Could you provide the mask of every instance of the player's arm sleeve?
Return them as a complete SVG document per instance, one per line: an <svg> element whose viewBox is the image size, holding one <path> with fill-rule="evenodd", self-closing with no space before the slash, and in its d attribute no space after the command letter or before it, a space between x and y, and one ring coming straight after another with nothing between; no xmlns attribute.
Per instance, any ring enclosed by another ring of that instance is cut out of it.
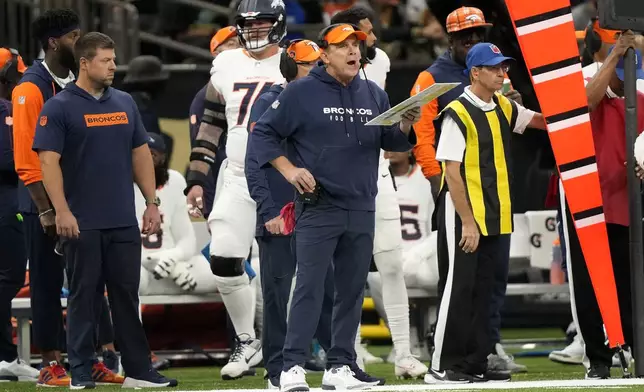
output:
<svg viewBox="0 0 644 392"><path fill-rule="evenodd" d="M408 135L407 135L401 131L399 123L389 126L381 126L381 148L386 151L401 152L405 152L411 150L417 142L414 127L413 127ZM379 107L383 113L390 109L390 104L388 96L384 90L380 90L376 93L379 94Z"/></svg>
<svg viewBox="0 0 644 392"><path fill-rule="evenodd" d="M433 122L438 114L438 100L434 99L421 108L421 118L414 126L417 138L417 143L413 151L416 158L421 167L426 178L432 177L440 174L441 170L438 162L436 159L436 145L434 124ZM422 71L419 75L411 91L412 96L436 83L433 77L428 71Z"/></svg>
<svg viewBox="0 0 644 392"><path fill-rule="evenodd" d="M48 100L42 108L40 119L37 124L32 148L34 152L45 151L51 151L62 155L64 146L66 133L65 116L63 109L57 101L53 100Z"/></svg>
<svg viewBox="0 0 644 392"><path fill-rule="evenodd" d="M264 222L265 223L276 217L280 214L280 209L275 203L272 197L265 169L261 168L252 149L253 129L254 126L264 112L269 108L273 101L262 95L255 103L251 109L249 120L249 139L247 146L245 168L245 173L250 195L257 204L257 210Z"/></svg>
<svg viewBox="0 0 644 392"><path fill-rule="evenodd" d="M139 147L146 143L147 143L148 137L147 132L143 123L141 115L136 104L134 100L130 97L133 109L134 117L133 121L134 129L132 141L132 148L134 149Z"/></svg>
<svg viewBox="0 0 644 392"><path fill-rule="evenodd" d="M14 89L12 96L13 118L13 147L14 153L15 169L20 179L27 185L42 181L42 173L38 156L32 149L37 124L39 120L39 116L44 104L44 100L41 91L35 84L28 82L23 82Z"/></svg>
<svg viewBox="0 0 644 392"><path fill-rule="evenodd" d="M180 191L186 187L186 181L180 176L181 185L178 189L176 197L177 205L171 218L171 234L175 241L175 247L163 252L176 261L187 261L197 253L197 246L196 237L192 223L188 214L188 208L186 198Z"/></svg>
<svg viewBox="0 0 644 392"><path fill-rule="evenodd" d="M196 138L194 142L190 157L190 165L186 180L188 185L187 189L195 185L205 186L207 183L207 178L212 166L215 162L215 156L218 149L221 137L227 129L227 125L225 112L226 108L226 103L224 97L212 82L207 85L206 95L204 103L204 111Z"/></svg>
<svg viewBox="0 0 644 392"><path fill-rule="evenodd" d="M298 102L297 89L300 85L291 85L285 89L263 114L253 127L252 150L255 154L260 168L268 164L272 161L282 156L286 156L286 153L282 147L281 141L295 134L297 129L298 123L297 113L302 102Z"/></svg>

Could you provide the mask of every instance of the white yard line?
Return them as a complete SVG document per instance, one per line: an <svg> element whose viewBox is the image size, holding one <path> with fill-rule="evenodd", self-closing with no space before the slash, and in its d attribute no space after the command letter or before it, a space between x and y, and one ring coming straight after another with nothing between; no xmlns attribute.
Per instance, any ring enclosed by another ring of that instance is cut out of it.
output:
<svg viewBox="0 0 644 392"><path fill-rule="evenodd" d="M644 379L633 378L631 379L587 380L558 380L536 381L529 381L502 383L483 383L451 385L431 384L409 385L397 385L373 387L367 390L377 392L385 392L390 391L395 392L418 391L449 391L453 390L464 391L497 390L514 390L542 388L581 389L593 389L626 387L640 385L644 385ZM266 389L223 389L219 390L211 390L203 392L253 392L266 391ZM322 388L311 388L311 392L322 392ZM191 391L174 391L177 392L193 392Z"/></svg>

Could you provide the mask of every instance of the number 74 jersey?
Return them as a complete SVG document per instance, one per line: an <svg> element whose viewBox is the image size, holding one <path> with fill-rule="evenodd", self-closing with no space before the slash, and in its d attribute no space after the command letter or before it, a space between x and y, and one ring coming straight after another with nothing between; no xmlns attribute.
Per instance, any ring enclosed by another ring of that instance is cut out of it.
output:
<svg viewBox="0 0 644 392"><path fill-rule="evenodd" d="M431 191L431 186L429 182L422 173L420 166L417 163L409 174L395 177L397 188L397 193L401 214L401 225L403 244L403 249L408 250L427 238L432 230L431 225L431 219L434 209L434 203Z"/></svg>
<svg viewBox="0 0 644 392"><path fill-rule="evenodd" d="M210 81L225 100L225 108L227 124L226 155L228 159L228 163L242 167L244 166L248 133L247 126L251 108L257 98L269 89L273 84L285 82L279 68L281 48L277 54L263 60L257 60L251 57L244 48L225 51L219 54L213 62Z"/></svg>

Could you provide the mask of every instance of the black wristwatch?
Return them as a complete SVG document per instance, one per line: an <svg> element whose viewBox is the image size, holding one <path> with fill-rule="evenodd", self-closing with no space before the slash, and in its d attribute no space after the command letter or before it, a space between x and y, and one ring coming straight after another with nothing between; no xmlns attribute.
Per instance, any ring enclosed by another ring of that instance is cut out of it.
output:
<svg viewBox="0 0 644 392"><path fill-rule="evenodd" d="M153 204L157 206L157 207L160 206L160 200L158 196L156 196L153 201L150 201L146 200L146 206Z"/></svg>

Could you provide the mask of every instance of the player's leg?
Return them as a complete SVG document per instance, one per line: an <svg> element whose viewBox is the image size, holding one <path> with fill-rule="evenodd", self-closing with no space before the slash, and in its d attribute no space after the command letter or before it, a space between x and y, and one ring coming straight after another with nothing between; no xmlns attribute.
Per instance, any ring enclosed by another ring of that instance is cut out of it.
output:
<svg viewBox="0 0 644 392"><path fill-rule="evenodd" d="M255 204L249 196L245 183L245 178L236 176L225 169L221 192L218 188L213 209L210 214L208 222L212 237L210 248L211 257L210 266L223 301L234 327L238 341L227 365L223 367L221 373L223 379L233 379L241 377L244 372L261 361L261 343L256 337L254 326L254 313L255 301L248 276L245 272L244 265L252 245L255 228L256 210Z"/></svg>
<svg viewBox="0 0 644 392"><path fill-rule="evenodd" d="M61 352L65 345L65 335L60 298L64 277L64 260L54 252L55 241L44 233L37 214L24 213L25 243L29 265L29 278L32 313L33 344L41 350L43 361L38 383L42 385L55 386L68 386L70 380L61 364Z"/></svg>
<svg viewBox="0 0 644 392"><path fill-rule="evenodd" d="M383 304L391 333L396 354L395 365L395 376L400 377L408 377L417 378L427 373L427 367L411 355L410 346L409 304L406 285L405 287L403 269L401 228L399 219L376 219L374 246L374 261L382 280ZM388 202L395 203L395 197Z"/></svg>

